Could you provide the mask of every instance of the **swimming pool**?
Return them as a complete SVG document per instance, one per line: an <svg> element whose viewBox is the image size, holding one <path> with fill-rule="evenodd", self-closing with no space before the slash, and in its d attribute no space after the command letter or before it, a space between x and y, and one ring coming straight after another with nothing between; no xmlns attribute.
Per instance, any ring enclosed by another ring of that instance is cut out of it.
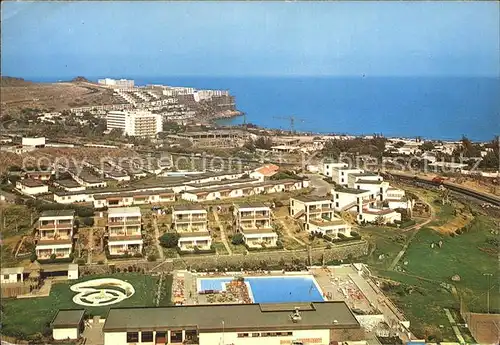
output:
<svg viewBox="0 0 500 345"><path fill-rule="evenodd" d="M258 303L275 303L298 302L310 302L323 301L324 299L317 283L313 276L283 276L281 277L245 277L245 282L250 286L250 296L253 296L253 302ZM212 290L221 291L225 289L224 283L230 282L234 278L231 277L227 278L199 278L197 282L198 288L198 292L206 290Z"/></svg>

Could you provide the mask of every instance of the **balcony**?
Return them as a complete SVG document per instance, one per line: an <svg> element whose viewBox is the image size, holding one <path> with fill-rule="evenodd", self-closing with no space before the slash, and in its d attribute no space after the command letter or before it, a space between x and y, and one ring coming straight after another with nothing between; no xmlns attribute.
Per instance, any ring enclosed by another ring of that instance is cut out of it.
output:
<svg viewBox="0 0 500 345"><path fill-rule="evenodd" d="M322 213L332 212L334 211L333 208L329 207L310 207L309 210L309 214L313 214Z"/></svg>
<svg viewBox="0 0 500 345"><path fill-rule="evenodd" d="M108 221L108 226L113 226L136 225L140 226L141 224L141 218L124 218L126 219L120 218L109 218Z"/></svg>
<svg viewBox="0 0 500 345"><path fill-rule="evenodd" d="M72 229L73 227L73 222L39 222L38 225L38 229L42 230L45 229Z"/></svg>
<svg viewBox="0 0 500 345"><path fill-rule="evenodd" d="M313 218L315 219L310 219L310 223L315 225L318 226L333 226L344 225L345 223L342 219L338 219L318 218Z"/></svg>
<svg viewBox="0 0 500 345"><path fill-rule="evenodd" d="M199 216L185 217L181 217L177 216L176 218L175 216L175 222L178 223L194 223L205 222L207 221L207 217L205 216Z"/></svg>
<svg viewBox="0 0 500 345"><path fill-rule="evenodd" d="M109 242L118 241L123 241L138 240L142 240L142 236L141 234L133 233L135 234L128 233L124 233L120 234L110 233L109 236Z"/></svg>
<svg viewBox="0 0 500 345"><path fill-rule="evenodd" d="M268 212L257 212L253 213L249 212L240 212L240 216L239 214L240 219L244 220L245 219L267 219L270 217L270 213Z"/></svg>

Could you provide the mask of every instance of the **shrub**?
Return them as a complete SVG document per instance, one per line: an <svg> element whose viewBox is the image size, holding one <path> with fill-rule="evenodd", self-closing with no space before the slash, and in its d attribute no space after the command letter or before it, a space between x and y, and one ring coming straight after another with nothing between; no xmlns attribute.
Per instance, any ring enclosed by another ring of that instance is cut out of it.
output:
<svg viewBox="0 0 500 345"><path fill-rule="evenodd" d="M356 231L351 231L350 235L354 237L360 237L359 233L355 232Z"/></svg>
<svg viewBox="0 0 500 345"><path fill-rule="evenodd" d="M81 258L79 258L76 260L76 264L81 265L85 265L86 261L85 263L85 259Z"/></svg>
<svg viewBox="0 0 500 345"><path fill-rule="evenodd" d="M157 258L156 254L150 254L149 256L148 254L147 260L151 262L153 262L157 260Z"/></svg>
<svg viewBox="0 0 500 345"><path fill-rule="evenodd" d="M97 260L97 264L101 264L100 265L104 264L104 261L103 260L99 260L98 262Z"/></svg>
<svg viewBox="0 0 500 345"><path fill-rule="evenodd" d="M164 247L169 248L173 248L177 247L179 238L179 235L176 233L165 233L159 238L160 244L161 245Z"/></svg>
<svg viewBox="0 0 500 345"><path fill-rule="evenodd" d="M244 243L243 233L237 233L232 237L231 241L233 245L239 245Z"/></svg>
<svg viewBox="0 0 500 345"><path fill-rule="evenodd" d="M54 260L58 257L55 256L57 255L53 253L53 254L50 255L50 259L53 260Z"/></svg>
<svg viewBox="0 0 500 345"><path fill-rule="evenodd" d="M33 251L30 255L30 261L33 262L37 260L37 256L35 251Z"/></svg>
<svg viewBox="0 0 500 345"><path fill-rule="evenodd" d="M86 226L90 227L94 225L94 218L92 217L87 217L83 218L83 224Z"/></svg>
<svg viewBox="0 0 500 345"><path fill-rule="evenodd" d="M326 247L326 249L331 249L332 248L331 244L327 244Z"/></svg>

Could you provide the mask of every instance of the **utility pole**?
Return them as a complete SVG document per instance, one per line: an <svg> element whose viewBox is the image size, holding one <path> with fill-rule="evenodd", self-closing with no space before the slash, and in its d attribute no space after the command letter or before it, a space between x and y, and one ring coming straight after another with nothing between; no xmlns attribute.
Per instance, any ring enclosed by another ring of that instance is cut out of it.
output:
<svg viewBox="0 0 500 345"><path fill-rule="evenodd" d="M490 311L490 283L492 274L490 273L484 273L483 276L487 276L488 283L487 298L487 312L489 315Z"/></svg>

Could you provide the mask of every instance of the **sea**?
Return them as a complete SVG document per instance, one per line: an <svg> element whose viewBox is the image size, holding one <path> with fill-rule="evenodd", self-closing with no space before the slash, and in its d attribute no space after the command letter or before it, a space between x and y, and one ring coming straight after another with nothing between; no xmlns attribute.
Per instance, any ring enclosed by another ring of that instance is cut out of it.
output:
<svg viewBox="0 0 500 345"><path fill-rule="evenodd" d="M368 135L379 134L389 137L414 137L418 136L429 139L458 140L464 135L475 141L488 141L500 134L500 78L483 77L297 77L219 77L178 76L174 77L129 77L136 81L136 85L159 84L214 89L225 89L235 96L238 109L246 114L246 121L259 126L287 130L291 128L290 117L295 117L294 125L296 130L328 134ZM243 116L219 120L218 124L229 125L243 124Z"/></svg>

